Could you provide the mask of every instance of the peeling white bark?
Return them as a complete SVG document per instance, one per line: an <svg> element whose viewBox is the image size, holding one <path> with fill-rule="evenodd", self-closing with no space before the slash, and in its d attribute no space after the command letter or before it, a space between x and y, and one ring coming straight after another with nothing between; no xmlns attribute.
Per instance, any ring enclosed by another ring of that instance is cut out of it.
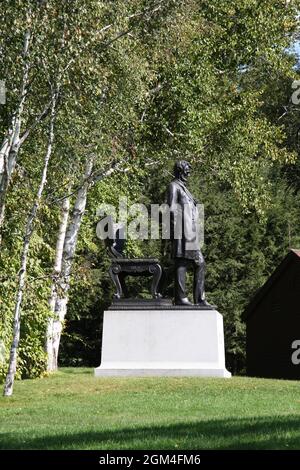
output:
<svg viewBox="0 0 300 470"><path fill-rule="evenodd" d="M70 285L70 276L76 249L77 242L79 231L86 206L88 189L90 185L90 178L92 174L93 166L93 156L90 156L86 161L84 178L84 182L78 190L76 199L72 213L69 222L64 243L61 269L61 273L59 277L55 302L54 313L54 317L52 327L52 334L51 338L52 342L51 349L51 370L53 371L57 370L58 364L58 355L61 335L67 310L68 298L68 293Z"/></svg>
<svg viewBox="0 0 300 470"><path fill-rule="evenodd" d="M20 91L20 100L16 110L7 136L2 144L0 151L0 230L3 224L5 212L5 203L6 195L10 180L15 167L16 161L20 146L20 137L22 118L26 98L28 90L29 72L30 67L28 57L31 34L30 30L27 30L24 36L23 57L24 62L22 76ZM0 237L0 244L1 242L1 235Z"/></svg>
<svg viewBox="0 0 300 470"><path fill-rule="evenodd" d="M51 289L51 294L49 300L49 304L51 315L48 319L46 334L46 339L45 348L47 355L47 370L50 371L56 370L57 366L57 353L58 347L55 340L58 335L57 327L59 322L54 322L54 313L57 296L58 280L61 273L63 250L66 234L70 208L70 197L63 199L61 207L61 217L56 246L55 259L53 271L53 281Z"/></svg>
<svg viewBox="0 0 300 470"><path fill-rule="evenodd" d="M14 314L13 333L13 338L11 346L8 371L4 388L4 396L12 396L14 381L17 365L18 349L20 338L21 314L21 309L26 277L28 254L29 251L31 238L34 230L34 225L44 188L46 183L48 167L52 151L54 135L54 125L55 115L56 99L53 99L51 114L48 145L44 160L44 164L41 179L34 203L28 217L25 231L24 240L21 256L20 270L18 276L18 284Z"/></svg>

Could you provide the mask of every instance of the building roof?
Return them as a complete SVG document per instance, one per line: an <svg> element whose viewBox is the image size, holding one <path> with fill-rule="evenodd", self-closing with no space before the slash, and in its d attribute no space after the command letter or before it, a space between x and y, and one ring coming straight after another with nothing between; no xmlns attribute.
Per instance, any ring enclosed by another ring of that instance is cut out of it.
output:
<svg viewBox="0 0 300 470"><path fill-rule="evenodd" d="M243 313L242 318L245 322L250 317L255 310L258 305L267 294L268 292L274 284L283 274L290 266L294 261L300 261L300 250L292 249L290 251L275 270L262 287L255 293L250 302Z"/></svg>

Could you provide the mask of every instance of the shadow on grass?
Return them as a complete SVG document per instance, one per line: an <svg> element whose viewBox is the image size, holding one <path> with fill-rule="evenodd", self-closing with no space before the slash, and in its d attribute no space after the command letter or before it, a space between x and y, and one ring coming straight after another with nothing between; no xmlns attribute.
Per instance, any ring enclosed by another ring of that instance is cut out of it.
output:
<svg viewBox="0 0 300 470"><path fill-rule="evenodd" d="M24 433L3 433L0 437L0 449L125 449L209 449L300 449L300 418L291 415L282 417L254 417L246 419L232 419L204 421L147 427L127 428L115 430L87 430L79 432L73 432L62 434L49 433L32 438Z"/></svg>

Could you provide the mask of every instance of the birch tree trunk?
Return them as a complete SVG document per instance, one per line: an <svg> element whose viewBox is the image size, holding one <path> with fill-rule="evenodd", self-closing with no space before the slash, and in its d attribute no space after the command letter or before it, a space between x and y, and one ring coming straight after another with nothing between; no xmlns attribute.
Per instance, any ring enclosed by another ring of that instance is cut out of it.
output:
<svg viewBox="0 0 300 470"><path fill-rule="evenodd" d="M87 159L85 167L84 181L78 191L71 217L69 221L64 243L61 270L61 274L58 281L57 292L55 304L51 340L52 341L51 350L52 357L51 370L53 371L57 370L58 364L58 356L61 334L63 327L65 317L67 312L68 294L70 283L70 276L76 249L77 241L80 227L86 206L88 189L90 185L90 181L89 180L92 174L93 166L93 155Z"/></svg>
<svg viewBox="0 0 300 470"><path fill-rule="evenodd" d="M4 219L5 207L5 188L7 188L8 183L7 178L8 180L7 163L7 156L9 152L9 140L7 137L4 141L0 151L0 245L1 243L1 228L3 224Z"/></svg>
<svg viewBox="0 0 300 470"><path fill-rule="evenodd" d="M12 121L10 129L8 130L8 134L5 138L0 149L0 245L1 243L1 228L3 224L5 212L5 202L7 191L11 177L15 167L16 161L20 146L20 137L22 117L24 108L24 105L28 91L29 65L28 57L31 34L30 30L27 30L24 36L23 57L24 62L22 76L20 91L20 100Z"/></svg>
<svg viewBox="0 0 300 470"><path fill-rule="evenodd" d="M13 392L13 387L17 364L18 349L20 338L21 314L21 309L26 277L28 253L29 251L30 243L34 229L34 225L43 192L46 182L48 167L52 151L54 135L54 125L55 115L56 99L53 99L51 113L48 143L44 161L44 165L40 183L34 203L28 217L25 231L24 240L21 256L20 268L18 278L18 284L14 314L13 333L13 338L11 346L8 371L4 388L4 396L11 396Z"/></svg>
<svg viewBox="0 0 300 470"><path fill-rule="evenodd" d="M68 197L63 199L61 209L61 217L57 240L56 246L55 259L53 271L53 281L51 289L51 294L49 300L49 304L51 315L48 319L46 334L45 348L47 355L47 371L54 371L57 367L57 359L56 350L53 349L54 339L57 335L56 327L58 321L54 322L54 313L57 296L58 282L61 273L63 250L66 234L70 208L70 198Z"/></svg>

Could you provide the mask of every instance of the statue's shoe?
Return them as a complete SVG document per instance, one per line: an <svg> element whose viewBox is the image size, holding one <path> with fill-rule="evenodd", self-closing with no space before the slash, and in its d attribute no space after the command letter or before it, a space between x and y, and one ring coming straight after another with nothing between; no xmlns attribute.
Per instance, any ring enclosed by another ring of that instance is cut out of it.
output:
<svg viewBox="0 0 300 470"><path fill-rule="evenodd" d="M189 306L193 306L193 302L192 304L188 299L189 298L181 298L183 299L179 299L175 301L175 305Z"/></svg>

